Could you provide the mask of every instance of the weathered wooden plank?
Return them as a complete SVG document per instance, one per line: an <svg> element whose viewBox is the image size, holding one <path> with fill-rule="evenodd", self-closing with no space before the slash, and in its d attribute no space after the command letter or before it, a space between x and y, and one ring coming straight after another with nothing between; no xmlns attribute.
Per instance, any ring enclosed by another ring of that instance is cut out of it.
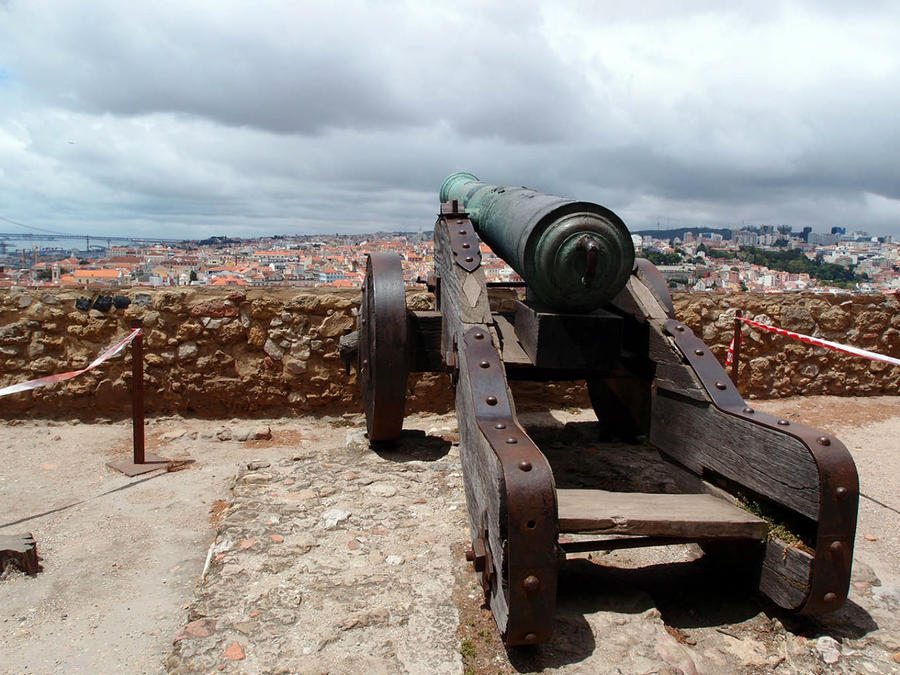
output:
<svg viewBox="0 0 900 675"><path fill-rule="evenodd" d="M481 266L471 274L453 262L447 223L439 218L435 227L435 254L436 276L440 278L442 327L441 336L441 351L447 363L454 358L458 368L458 379L456 389L456 405L460 442L460 455L463 472L470 532L473 539L480 537L486 527L488 532L487 544L497 576L506 568L503 543L506 537L507 513L503 475L499 460L476 423L463 336L471 328L477 325L487 328L492 321L484 272ZM509 610L503 585L497 581L492 587L490 605L500 631L506 632ZM460 352L458 356L453 354L455 344Z"/></svg>
<svg viewBox="0 0 900 675"><path fill-rule="evenodd" d="M501 342L502 358L505 364L520 366L529 366L533 365L531 360L523 349L517 338L513 324L509 321L507 317L501 314L494 314L493 317Z"/></svg>
<svg viewBox="0 0 900 675"><path fill-rule="evenodd" d="M668 395L659 391L654 395L650 440L659 450L699 476L708 470L719 474L815 521L818 517L819 495L818 470L809 449L800 441L792 437L722 412L710 405Z"/></svg>
<svg viewBox="0 0 900 675"><path fill-rule="evenodd" d="M441 351L442 316L440 312L434 311L408 311L410 331L409 331L412 350L410 372L429 372L444 370Z"/></svg>
<svg viewBox="0 0 900 675"><path fill-rule="evenodd" d="M505 489L502 470L499 460L477 425L474 413L475 405L472 395L466 358L462 352L459 359L459 377L456 388L456 405L460 442L460 452L470 529L473 537L477 537L486 525L488 532L488 547L498 576L506 568L503 543L506 537L507 510L505 501ZM502 584L498 582L493 585L490 605L501 633L505 633L509 610ZM461 331L458 337L461 351L465 349Z"/></svg>
<svg viewBox="0 0 900 675"><path fill-rule="evenodd" d="M648 356L656 365L656 384L658 388L672 391L697 400L706 401L708 397L702 385L677 349L663 332L663 325L668 318L666 310L650 289L646 286L633 274L629 279L625 287L613 301L612 306L624 313L632 316L640 322L648 324L649 337ZM629 349L627 343L624 348Z"/></svg>
<svg viewBox="0 0 900 675"><path fill-rule="evenodd" d="M539 368L582 369L597 372L609 372L620 356L622 348L623 317L604 310L598 310L585 314L560 313L547 310L537 303L517 301L516 305L515 330L519 342L533 363Z"/></svg>
<svg viewBox="0 0 900 675"><path fill-rule="evenodd" d="M560 532L645 535L650 536L697 538L735 538L762 539L768 531L768 522L722 499L708 494L659 494L610 492L601 490L561 489L557 491Z"/></svg>
<svg viewBox="0 0 900 675"><path fill-rule="evenodd" d="M649 321L649 333L648 356L656 365L656 384L658 388L666 390L701 401L708 401L709 397L693 370L684 360L681 354L664 333L662 325L655 321Z"/></svg>
<svg viewBox="0 0 900 675"><path fill-rule="evenodd" d="M642 317L660 322L665 322L668 318L665 308L660 303L650 289L641 282L636 275L632 275L629 279L626 285L627 297L640 309ZM623 297L623 305L627 304Z"/></svg>
<svg viewBox="0 0 900 675"><path fill-rule="evenodd" d="M795 546L791 546L780 540L772 538L767 543L760 576L759 589L774 602L781 607L792 610L800 609L809 593L813 560L813 556Z"/></svg>

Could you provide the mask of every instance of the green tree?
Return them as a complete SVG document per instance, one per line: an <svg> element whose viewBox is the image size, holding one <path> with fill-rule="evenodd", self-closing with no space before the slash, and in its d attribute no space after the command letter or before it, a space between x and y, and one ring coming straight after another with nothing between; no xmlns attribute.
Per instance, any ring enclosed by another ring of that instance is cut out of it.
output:
<svg viewBox="0 0 900 675"><path fill-rule="evenodd" d="M654 251L650 249L642 249L640 256L649 260L655 265L673 265L682 262L681 256L676 253L663 253L658 251Z"/></svg>

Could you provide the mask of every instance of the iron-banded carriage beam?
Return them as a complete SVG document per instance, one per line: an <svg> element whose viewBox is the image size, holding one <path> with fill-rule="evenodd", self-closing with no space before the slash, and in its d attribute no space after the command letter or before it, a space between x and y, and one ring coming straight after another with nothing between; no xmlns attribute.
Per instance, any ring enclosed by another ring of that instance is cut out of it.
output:
<svg viewBox="0 0 900 675"><path fill-rule="evenodd" d="M444 205L435 227L436 269L441 278L443 348L446 362L457 372L456 403L464 481L472 543L471 560L479 572L488 602L507 646L545 643L551 638L555 610L558 557L558 535L555 493L552 472L545 457L517 422L498 345L498 339L488 303L484 271L472 253L479 241L466 214L453 208L452 203Z"/></svg>

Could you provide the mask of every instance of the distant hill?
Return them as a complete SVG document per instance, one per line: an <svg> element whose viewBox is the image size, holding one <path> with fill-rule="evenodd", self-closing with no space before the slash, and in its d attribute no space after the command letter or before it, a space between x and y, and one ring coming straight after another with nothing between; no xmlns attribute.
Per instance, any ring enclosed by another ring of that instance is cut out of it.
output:
<svg viewBox="0 0 900 675"><path fill-rule="evenodd" d="M723 235L723 239L730 240L732 235L732 230L725 228L681 227L683 228L665 229L649 229L634 231L630 234L647 235L660 239L668 240L677 237L683 240L685 233L690 232L697 236L700 233L715 233Z"/></svg>

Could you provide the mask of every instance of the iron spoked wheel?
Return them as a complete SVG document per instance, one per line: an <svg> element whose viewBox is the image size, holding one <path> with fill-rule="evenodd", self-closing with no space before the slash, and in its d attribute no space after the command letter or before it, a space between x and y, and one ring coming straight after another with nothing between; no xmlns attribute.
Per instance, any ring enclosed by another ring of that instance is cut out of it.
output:
<svg viewBox="0 0 900 675"><path fill-rule="evenodd" d="M409 369L408 346L408 326L404 283L400 256L392 252L380 252L368 255L358 323L359 340L358 359L358 370L362 395L365 407L368 437L374 443L396 440L401 434Z"/></svg>

